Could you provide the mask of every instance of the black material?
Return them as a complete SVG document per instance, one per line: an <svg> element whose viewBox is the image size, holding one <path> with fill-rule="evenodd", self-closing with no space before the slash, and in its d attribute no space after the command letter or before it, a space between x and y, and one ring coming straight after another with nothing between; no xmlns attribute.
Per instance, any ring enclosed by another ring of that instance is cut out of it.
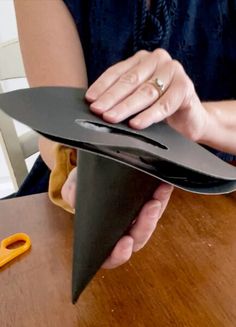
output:
<svg viewBox="0 0 236 327"><path fill-rule="evenodd" d="M78 156L79 160L78 183L76 208L74 246L73 275L72 291L73 295L73 302L76 302L77 298L108 256L117 242L128 229L132 221L137 215L142 207L152 196L160 181L142 172L114 161L88 152L80 151Z"/></svg>
<svg viewBox="0 0 236 327"><path fill-rule="evenodd" d="M48 191L48 186L50 174L50 171L42 159L40 155L36 160L32 168L17 192L16 192L15 196L17 197L46 192Z"/></svg>
<svg viewBox="0 0 236 327"><path fill-rule="evenodd" d="M50 87L21 90L0 95L0 107L12 117L28 125L48 138L76 147L83 150L79 155L77 197L76 205L74 254L73 267L73 303L77 300L79 295L109 254L116 243L127 230L144 203L150 198L161 179L179 187L193 192L214 194L231 192L236 189L236 169L218 158L200 146L184 138L164 123L156 124L142 131L131 130L126 123L113 125L106 123L89 111L88 105L84 100L84 90L73 88Z"/></svg>
<svg viewBox="0 0 236 327"><path fill-rule="evenodd" d="M128 127L125 123L113 125L105 122L90 112L84 98L85 90L73 88L57 87L48 87L19 90L0 95L0 106L6 113L28 125L50 139L109 157L143 171L153 176L179 187L196 193L213 194L227 193L236 189L236 169L223 161L199 145L187 140L164 123L156 124L142 131L136 131Z"/></svg>

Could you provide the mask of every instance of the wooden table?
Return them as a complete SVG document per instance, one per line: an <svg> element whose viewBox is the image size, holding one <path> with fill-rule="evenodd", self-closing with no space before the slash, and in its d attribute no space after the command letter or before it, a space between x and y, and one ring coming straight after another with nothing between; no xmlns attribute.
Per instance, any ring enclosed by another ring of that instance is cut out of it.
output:
<svg viewBox="0 0 236 327"><path fill-rule="evenodd" d="M236 195L220 196L204 196L194 195L179 191L175 191L172 201L160 222L152 239L144 249L133 256L131 261L116 270L101 270L86 289L75 306L71 304L71 276L73 217L51 204L45 194L10 200L0 201L0 239L16 232L22 231L29 234L32 240L32 249L0 270L0 327L59 327L63 326L98 327L164 327L172 326L205 327L236 327Z"/></svg>

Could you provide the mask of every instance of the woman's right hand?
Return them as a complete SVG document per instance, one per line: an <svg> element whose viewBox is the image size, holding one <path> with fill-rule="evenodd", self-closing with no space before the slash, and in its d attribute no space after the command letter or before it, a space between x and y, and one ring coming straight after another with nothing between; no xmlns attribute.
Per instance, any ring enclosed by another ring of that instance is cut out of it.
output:
<svg viewBox="0 0 236 327"><path fill-rule="evenodd" d="M168 124L180 133L192 140L197 141L204 135L209 117L208 113L200 101L194 87L193 83L188 76L180 62L173 60L168 52L163 49L157 49L151 52L143 50L138 52L131 57L116 64L106 70L89 88L86 93L86 98L90 103L91 110L110 123L119 123L129 118L129 125L135 129L144 129L155 123L165 120Z"/></svg>

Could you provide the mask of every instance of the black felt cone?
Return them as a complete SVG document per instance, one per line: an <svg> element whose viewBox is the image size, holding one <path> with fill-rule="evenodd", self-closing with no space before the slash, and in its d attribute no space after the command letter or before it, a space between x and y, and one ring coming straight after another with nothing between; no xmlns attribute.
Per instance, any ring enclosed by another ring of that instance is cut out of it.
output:
<svg viewBox="0 0 236 327"><path fill-rule="evenodd" d="M116 243L129 228L133 220L137 215L145 202L150 199L159 183L157 179L137 170L113 160L96 155L91 153L80 151L78 155L79 159L77 201L74 234L73 278L72 285L72 290L73 304L77 301L78 297L109 255L114 247Z"/></svg>

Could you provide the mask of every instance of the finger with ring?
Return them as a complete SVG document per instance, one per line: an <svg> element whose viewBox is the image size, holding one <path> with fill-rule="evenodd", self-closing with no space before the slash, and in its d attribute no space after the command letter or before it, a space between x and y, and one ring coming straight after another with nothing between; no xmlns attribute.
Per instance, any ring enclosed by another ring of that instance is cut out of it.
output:
<svg viewBox="0 0 236 327"><path fill-rule="evenodd" d="M157 76L155 79L151 80L151 84L156 88L159 94L159 98L164 92L164 88L165 90L164 83L161 79L160 80Z"/></svg>

